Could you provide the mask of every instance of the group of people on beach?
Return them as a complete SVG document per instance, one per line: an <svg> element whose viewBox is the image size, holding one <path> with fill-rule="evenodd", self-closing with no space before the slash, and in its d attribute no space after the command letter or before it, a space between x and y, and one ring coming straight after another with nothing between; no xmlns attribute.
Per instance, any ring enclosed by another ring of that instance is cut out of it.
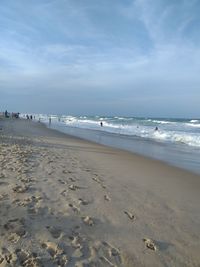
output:
<svg viewBox="0 0 200 267"><path fill-rule="evenodd" d="M28 115L27 113L26 118L28 121L29 119L32 120L33 118L33 116L32 115ZM35 120L35 115L34 118Z"/></svg>
<svg viewBox="0 0 200 267"><path fill-rule="evenodd" d="M11 114L6 110L4 113L4 117L7 118L11 117L14 118L19 118L19 114L20 114L19 112L17 113L12 112ZM31 115L28 115L27 113L26 118L27 120L31 119L29 120L35 119L35 116ZM154 131L158 131L159 130L157 126L156 126L154 130ZM51 125L51 117L49 117L49 125ZM103 123L104 122L100 121L100 126L103 127ZM58 120L60 121L60 117ZM136 127L139 128L139 126ZM40 118L39 121L40 123Z"/></svg>
<svg viewBox="0 0 200 267"><path fill-rule="evenodd" d="M4 113L4 117L7 118L11 118L9 117L14 118L19 118L19 114L21 113L17 112L18 113L14 112L10 113L6 110Z"/></svg>

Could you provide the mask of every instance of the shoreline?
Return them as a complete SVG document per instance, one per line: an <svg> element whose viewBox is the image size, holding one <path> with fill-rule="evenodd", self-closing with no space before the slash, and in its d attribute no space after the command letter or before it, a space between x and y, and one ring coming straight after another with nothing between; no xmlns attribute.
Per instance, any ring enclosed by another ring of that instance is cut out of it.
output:
<svg viewBox="0 0 200 267"><path fill-rule="evenodd" d="M74 137L79 138L83 140L97 144L106 146L114 149L118 149L124 151L144 157L162 162L167 165L175 167L194 174L200 175L200 170L199 166L200 162L194 160L199 158L200 155L193 155L185 161L185 151L178 151L183 148L178 145L174 144L168 144L152 140L135 137L129 137L121 135L120 136L112 133L104 132L99 132L96 130L76 128L77 127L65 127L61 128L54 125L49 126L48 124L44 123L45 126L50 129L56 130L70 136ZM190 146L187 150L187 158L190 153ZM177 149L173 149L177 147Z"/></svg>
<svg viewBox="0 0 200 267"><path fill-rule="evenodd" d="M181 165L173 163L170 161L166 161L162 159L160 159L156 156L151 156L147 153L142 153L129 149L123 148L123 146L117 146L107 143L109 144L102 143L97 141L91 140L88 138L81 137L81 135L77 135L68 133L69 132L62 131L57 128L53 128L49 127L47 123L41 122L40 122L45 128L54 131L59 134L64 134L64 137L82 141L87 143L87 142L101 147L101 146L115 150L121 152L127 153L134 156L139 157L141 157L141 159L146 159L147 161L149 160L153 162L157 162L164 165L168 166L172 168L178 169L189 174L196 175L200 177L200 170L196 171L189 168L185 168ZM156 142L158 145L162 144L160 145L166 146L166 144L160 143L159 142L150 140L150 142L154 145ZM67 127L67 128L75 130L79 130L81 128L71 127ZM82 130L90 131L94 131L93 130L83 129L81 129ZM149 139L143 141L149 143ZM39 122L33 121L33 123L37 123ZM25 119L21 119L25 121L27 120ZM109 135L110 134L106 132L106 134L108 134ZM139 138L136 138L136 142L137 140ZM97 131L95 130L94 130L95 133ZM103 132L99 133L102 134L102 133ZM111 135L113 135L112 132Z"/></svg>
<svg viewBox="0 0 200 267"><path fill-rule="evenodd" d="M1 161L1 173L0 202L2 206L0 227L2 238L0 245L0 256L3 260L1 266L6 266L5 247L8 255L12 255L11 266L29 266L28 262L32 262L33 266L58 266L58 262L63 266L177 266L198 266L200 259L199 255L200 241L199 233L200 225L200 209L199 204L200 176L153 159L91 142L50 129L40 123L23 120L7 120L1 121L3 128L0 133L1 147L0 153ZM148 248L147 239L151 240L156 247L156 251Z"/></svg>

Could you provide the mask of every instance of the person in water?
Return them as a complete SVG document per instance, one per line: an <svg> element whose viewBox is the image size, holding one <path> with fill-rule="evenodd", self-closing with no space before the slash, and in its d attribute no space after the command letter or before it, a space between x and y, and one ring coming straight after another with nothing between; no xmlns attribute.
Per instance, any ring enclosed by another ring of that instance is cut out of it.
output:
<svg viewBox="0 0 200 267"><path fill-rule="evenodd" d="M158 131L158 127L156 125L155 130L156 131Z"/></svg>
<svg viewBox="0 0 200 267"><path fill-rule="evenodd" d="M102 128L103 126L103 122L101 120L100 124Z"/></svg>

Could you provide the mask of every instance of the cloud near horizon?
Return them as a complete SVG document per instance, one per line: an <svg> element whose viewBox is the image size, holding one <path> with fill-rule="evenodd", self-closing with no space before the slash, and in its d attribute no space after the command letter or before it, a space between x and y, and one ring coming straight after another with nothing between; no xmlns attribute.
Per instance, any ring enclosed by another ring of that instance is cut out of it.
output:
<svg viewBox="0 0 200 267"><path fill-rule="evenodd" d="M1 4L0 17L1 32L0 37L0 109L16 109L22 112L32 112L82 114L115 114L145 116L179 116L183 117L200 116L200 110L198 101L200 94L199 86L200 82L199 72L200 66L200 35L199 31L200 21L200 2L196 0L176 0L172 1L162 0L149 1L143 0L108 1L86 0L62 0L58 1L52 0L19 1L3 0Z"/></svg>

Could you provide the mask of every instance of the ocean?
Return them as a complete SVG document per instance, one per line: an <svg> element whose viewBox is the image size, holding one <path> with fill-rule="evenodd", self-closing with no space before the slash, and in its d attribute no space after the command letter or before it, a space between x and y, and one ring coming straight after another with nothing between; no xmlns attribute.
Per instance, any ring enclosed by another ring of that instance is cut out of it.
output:
<svg viewBox="0 0 200 267"><path fill-rule="evenodd" d="M122 149L160 160L172 165L200 174L200 119L191 119L151 118L124 117L114 116L116 117L93 116L70 116L64 115L60 116L56 115L34 114L35 120L43 122L49 127L71 135L102 144ZM51 122L49 125L49 118L51 118ZM26 117L22 113L21 117Z"/></svg>

